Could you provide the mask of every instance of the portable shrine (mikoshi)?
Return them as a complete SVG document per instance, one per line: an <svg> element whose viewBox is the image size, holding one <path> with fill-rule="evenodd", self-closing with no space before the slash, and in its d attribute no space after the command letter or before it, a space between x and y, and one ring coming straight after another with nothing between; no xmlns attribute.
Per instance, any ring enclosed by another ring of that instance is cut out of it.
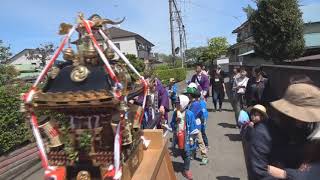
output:
<svg viewBox="0 0 320 180"><path fill-rule="evenodd" d="M140 124L146 99L147 83L126 58L112 42L105 30L106 24L116 24L120 23L94 15L87 20L80 14L78 18L78 23L74 25L62 23L60 27L60 35L66 35L60 46L43 70L29 91L22 96L24 101L24 108L29 114L33 132L39 149L46 178L69 179L119 179L122 173L133 174L143 159ZM128 104L129 100L136 96L144 96L144 102L142 106ZM57 66L52 65L62 51L65 62ZM70 38L73 32L78 32L78 37L74 45L70 44ZM96 41L96 36L101 36L105 41L101 44ZM113 60L115 52L119 55L120 60ZM65 44L69 47L64 48Z"/></svg>

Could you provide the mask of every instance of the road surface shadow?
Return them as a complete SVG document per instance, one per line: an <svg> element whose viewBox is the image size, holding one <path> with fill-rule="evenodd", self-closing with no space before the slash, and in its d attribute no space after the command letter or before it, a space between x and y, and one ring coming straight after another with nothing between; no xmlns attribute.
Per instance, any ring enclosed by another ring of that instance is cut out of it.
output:
<svg viewBox="0 0 320 180"><path fill-rule="evenodd" d="M224 135L228 137L230 141L242 141L241 135L239 134L226 134Z"/></svg>
<svg viewBox="0 0 320 180"><path fill-rule="evenodd" d="M172 161L172 164L175 172L183 172L183 167L184 163L180 162Z"/></svg>
<svg viewBox="0 0 320 180"><path fill-rule="evenodd" d="M219 111L217 111L213 108L208 108L206 109L210 112L215 112L215 110L218 114ZM225 112L223 111L228 112L235 112L231 109L226 109L222 108L222 112Z"/></svg>
<svg viewBox="0 0 320 180"><path fill-rule="evenodd" d="M239 180L241 179L236 177L222 176L217 176L216 179L219 180Z"/></svg>
<svg viewBox="0 0 320 180"><path fill-rule="evenodd" d="M236 129L238 127L234 124L226 123L219 123L218 125L224 128Z"/></svg>

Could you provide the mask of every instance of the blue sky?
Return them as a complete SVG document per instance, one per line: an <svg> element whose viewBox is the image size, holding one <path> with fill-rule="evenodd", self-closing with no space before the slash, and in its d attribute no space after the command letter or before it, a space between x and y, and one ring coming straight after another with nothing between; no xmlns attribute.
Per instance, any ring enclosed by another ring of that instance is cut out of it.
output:
<svg viewBox="0 0 320 180"><path fill-rule="evenodd" d="M104 17L112 19L119 19L126 16L126 20L120 27L124 29L135 32L145 37L156 45L154 52L170 53L170 39L168 15L168 0L69 0L65 1L61 0L2 0L0 7L0 21L1 25L0 34L0 39L11 46L13 53L17 53L25 48L36 48L40 43L51 42L58 44L62 37L57 35L59 24L63 22L73 23L78 12L84 12L87 18L93 13L97 13ZM249 4L252 4L252 0L177 0L177 2L182 2L182 9L187 33L188 47L204 46L209 38L217 36L226 36L230 44L234 43L236 38L231 32L245 20L247 15L241 9ZM320 0L302 0L302 7L306 21L320 21Z"/></svg>

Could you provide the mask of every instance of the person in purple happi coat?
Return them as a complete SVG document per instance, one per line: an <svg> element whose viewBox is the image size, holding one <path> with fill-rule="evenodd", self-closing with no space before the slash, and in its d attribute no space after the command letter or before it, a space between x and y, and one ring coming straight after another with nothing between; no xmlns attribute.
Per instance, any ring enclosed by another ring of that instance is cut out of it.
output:
<svg viewBox="0 0 320 180"><path fill-rule="evenodd" d="M200 65L197 65L196 68L196 74L193 75L191 79L191 82L193 82L197 84L198 86L198 90L202 93L200 94L204 97L207 97L208 96L209 86L210 84L208 76L202 73L202 70Z"/></svg>
<svg viewBox="0 0 320 180"><path fill-rule="evenodd" d="M155 125L159 128L161 128L161 120L157 119L153 119L155 118L159 118L164 119L167 123L168 118L169 106L169 96L167 91L159 79L155 78L148 78L149 84L150 94L154 94L148 96L147 103L145 109L145 113L143 123L144 128L148 128L150 124L150 119L151 121L155 121L159 122ZM159 103L156 105L154 110L160 112L160 117L153 117L153 113L152 113L149 105L147 104L152 104L156 102L156 101ZM142 105L143 99L143 95L139 96L136 102ZM157 93L157 100L155 98Z"/></svg>

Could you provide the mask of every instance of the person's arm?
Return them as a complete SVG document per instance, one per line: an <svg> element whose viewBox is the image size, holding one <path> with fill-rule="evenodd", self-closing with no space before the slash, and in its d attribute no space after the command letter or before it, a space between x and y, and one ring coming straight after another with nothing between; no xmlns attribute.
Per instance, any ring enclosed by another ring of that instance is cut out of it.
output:
<svg viewBox="0 0 320 180"><path fill-rule="evenodd" d="M204 82L203 89L204 91L208 91L209 90L209 86L210 84L208 76L203 76L204 78Z"/></svg>
<svg viewBox="0 0 320 180"><path fill-rule="evenodd" d="M304 174L306 173L297 169L286 168L284 169L279 168L269 165L268 168L268 173L273 177L279 179L297 180L301 180L305 179L305 178Z"/></svg>
<svg viewBox="0 0 320 180"><path fill-rule="evenodd" d="M235 78L233 78L233 81L232 90L236 90L237 88L237 82Z"/></svg>
<svg viewBox="0 0 320 180"><path fill-rule="evenodd" d="M193 75L191 79L191 82L195 83L196 79L196 75Z"/></svg>
<svg viewBox="0 0 320 180"><path fill-rule="evenodd" d="M268 161L268 157L271 152L271 148L272 144L271 139L272 138L268 137L267 130L261 128L257 132L257 128L255 128L253 133L250 134L250 138L252 142L250 149L250 160L252 171L256 179L262 179L270 176L268 172L268 166L269 162Z"/></svg>
<svg viewBox="0 0 320 180"><path fill-rule="evenodd" d="M268 173L272 176L279 179L286 179L287 177L286 171L280 168L279 168L269 165L268 168Z"/></svg>
<svg viewBox="0 0 320 180"><path fill-rule="evenodd" d="M266 106L270 101L271 103L271 98L272 96L271 97L272 92L271 94L270 90L271 92L270 83L268 79L265 79L264 83L264 87L261 98L262 105Z"/></svg>
<svg viewBox="0 0 320 180"><path fill-rule="evenodd" d="M167 92L164 87L160 85L159 92L158 91L160 100L160 106L159 108L160 112L165 113L165 111L169 111L169 97Z"/></svg>
<svg viewBox="0 0 320 180"><path fill-rule="evenodd" d="M224 93L226 93L226 88L225 84L224 77L221 77L220 81L222 82L223 90L224 88Z"/></svg>
<svg viewBox="0 0 320 180"><path fill-rule="evenodd" d="M173 95L173 96L177 96L178 91L178 87L177 84L174 84L172 89Z"/></svg>
<svg viewBox="0 0 320 180"><path fill-rule="evenodd" d="M176 123L177 125L176 118L176 111L174 111L172 117L170 124L172 131L174 131L175 133L176 129Z"/></svg>

